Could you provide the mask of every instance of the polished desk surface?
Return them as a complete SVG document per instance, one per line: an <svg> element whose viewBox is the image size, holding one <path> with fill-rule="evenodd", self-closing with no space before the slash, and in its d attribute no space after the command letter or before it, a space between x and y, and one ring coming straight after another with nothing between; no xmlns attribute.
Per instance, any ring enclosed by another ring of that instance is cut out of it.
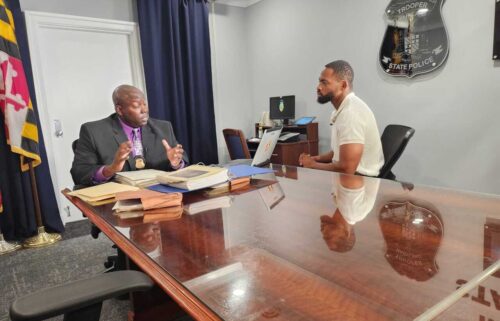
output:
<svg viewBox="0 0 500 321"><path fill-rule="evenodd" d="M208 200L202 191L185 196L185 205L192 212L208 209L194 214L186 213L178 220L143 223L141 219L122 220L113 215L111 206L91 207L76 199L71 200L192 316L199 319L250 320L412 320L439 302L500 257L500 197L406 184L385 180L353 176L286 166L274 165L276 175L262 175L253 180L254 188ZM467 295L438 316L436 320L500 320L500 276L498 272L484 280Z"/></svg>

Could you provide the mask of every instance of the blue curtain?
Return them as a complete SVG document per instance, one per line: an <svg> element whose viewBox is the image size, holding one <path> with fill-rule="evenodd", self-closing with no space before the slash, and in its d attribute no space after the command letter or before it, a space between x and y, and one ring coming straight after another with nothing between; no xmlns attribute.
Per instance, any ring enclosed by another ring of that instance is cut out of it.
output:
<svg viewBox="0 0 500 321"><path fill-rule="evenodd" d="M34 235L36 231L36 224L31 184L28 172L21 172L19 156L10 151L10 146L6 145L5 130L3 116L0 115L0 190L2 191L4 212L0 214L0 221L1 229L6 239L21 239ZM37 181L37 190L39 195L43 223L48 232L63 232L64 228L60 216L49 171L48 162L40 126L38 126L39 144L39 151L42 162L35 170ZM36 99L34 92L32 73L24 17L20 9L19 0L7 0L6 4L13 14L16 30L16 35L28 83L32 103L38 120Z"/></svg>
<svg viewBox="0 0 500 321"><path fill-rule="evenodd" d="M211 71L210 43L208 23L208 5L205 0L137 0L142 52L145 72L148 100L150 111L152 117L171 121L178 141L183 145L192 163L201 162L208 164L218 163Z"/></svg>

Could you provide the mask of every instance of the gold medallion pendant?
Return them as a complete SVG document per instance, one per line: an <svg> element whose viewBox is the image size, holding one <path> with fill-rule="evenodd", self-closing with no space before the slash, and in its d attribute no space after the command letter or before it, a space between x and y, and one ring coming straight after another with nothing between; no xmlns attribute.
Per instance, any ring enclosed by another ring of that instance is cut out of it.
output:
<svg viewBox="0 0 500 321"><path fill-rule="evenodd" d="M143 169L145 166L145 161L143 157L139 155L135 157L135 167L138 169Z"/></svg>

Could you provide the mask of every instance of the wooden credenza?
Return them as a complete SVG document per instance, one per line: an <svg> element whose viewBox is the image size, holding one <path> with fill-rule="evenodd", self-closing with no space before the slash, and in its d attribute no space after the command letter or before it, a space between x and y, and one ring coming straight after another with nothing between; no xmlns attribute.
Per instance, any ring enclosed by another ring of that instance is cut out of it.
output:
<svg viewBox="0 0 500 321"><path fill-rule="evenodd" d="M280 141L276 146L271 159L272 163L298 166L298 158L301 153L307 153L311 155L318 155L318 146L319 142L318 133L318 122L314 122L306 125L284 125L282 132L295 132L300 134L299 141L282 143ZM252 142L248 142L248 145L251 152L256 150L258 146L258 143ZM259 123L255 123L255 136L258 136ZM262 127L265 129L270 127Z"/></svg>

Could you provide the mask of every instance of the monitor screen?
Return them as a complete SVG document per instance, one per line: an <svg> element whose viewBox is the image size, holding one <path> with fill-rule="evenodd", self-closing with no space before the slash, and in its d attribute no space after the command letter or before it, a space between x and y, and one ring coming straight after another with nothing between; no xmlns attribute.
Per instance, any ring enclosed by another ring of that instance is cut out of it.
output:
<svg viewBox="0 0 500 321"><path fill-rule="evenodd" d="M291 96L273 97L270 98L270 118L275 119L286 120L295 118L295 95L289 95Z"/></svg>

